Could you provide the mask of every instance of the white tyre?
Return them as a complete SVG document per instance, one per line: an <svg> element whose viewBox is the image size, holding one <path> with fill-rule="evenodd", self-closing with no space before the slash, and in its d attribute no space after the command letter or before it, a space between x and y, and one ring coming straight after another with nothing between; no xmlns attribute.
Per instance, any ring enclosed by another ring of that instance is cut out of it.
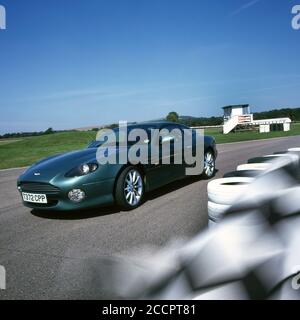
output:
<svg viewBox="0 0 300 320"><path fill-rule="evenodd" d="M291 148L287 150L290 152L300 152L300 147L295 147L297 148Z"/></svg>
<svg viewBox="0 0 300 320"><path fill-rule="evenodd" d="M277 154L272 154L263 156L263 158L270 158L283 157L287 157L290 155L286 153L279 153Z"/></svg>
<svg viewBox="0 0 300 320"><path fill-rule="evenodd" d="M219 204L232 205L240 196L254 179L255 178L243 177L232 177L228 178L217 179L209 182L207 186L208 198L209 201Z"/></svg>
<svg viewBox="0 0 300 320"><path fill-rule="evenodd" d="M217 223L216 222L211 220L212 219L208 219L208 228L211 229L215 228L217 225Z"/></svg>
<svg viewBox="0 0 300 320"><path fill-rule="evenodd" d="M229 210L230 206L231 205L227 205L215 203L211 201L208 201L208 213L209 221L215 222L215 223L219 221L224 215L228 208Z"/></svg>
<svg viewBox="0 0 300 320"><path fill-rule="evenodd" d="M293 154L285 153L287 154L281 154L267 155L263 157L267 158L272 158L272 160L270 159L270 161L273 161L277 160L281 158L289 159L289 160L293 162L294 161L296 161L300 158L297 155ZM296 150L292 151L289 152L296 152ZM299 150L300 152L300 149Z"/></svg>
<svg viewBox="0 0 300 320"><path fill-rule="evenodd" d="M250 163L244 164L237 166L237 171L246 170L267 170L272 165L269 163L263 162L261 163Z"/></svg>

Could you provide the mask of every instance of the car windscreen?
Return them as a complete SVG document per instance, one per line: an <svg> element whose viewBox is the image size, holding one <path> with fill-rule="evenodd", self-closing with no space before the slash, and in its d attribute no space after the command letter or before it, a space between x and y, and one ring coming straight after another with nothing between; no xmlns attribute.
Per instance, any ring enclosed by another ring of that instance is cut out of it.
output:
<svg viewBox="0 0 300 320"><path fill-rule="evenodd" d="M155 127L139 127L135 126L133 127L128 127L127 130L127 136L121 134L120 136L120 132L119 128L117 128L113 129L108 132L107 130L100 133L100 134L97 138L97 140L92 141L88 146L88 148L96 148L100 146L105 142L106 147L107 146L116 144L114 143L116 140L117 146L137 144L141 143L142 144L149 143L151 138L151 129L155 129ZM142 129L146 132L148 141L142 140L132 141L128 141L128 137L129 133L134 129Z"/></svg>

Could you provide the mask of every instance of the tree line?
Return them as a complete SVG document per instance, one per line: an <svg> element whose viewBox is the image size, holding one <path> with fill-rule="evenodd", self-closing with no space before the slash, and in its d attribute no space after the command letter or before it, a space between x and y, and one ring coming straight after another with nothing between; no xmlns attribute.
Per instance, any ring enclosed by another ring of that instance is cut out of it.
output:
<svg viewBox="0 0 300 320"><path fill-rule="evenodd" d="M52 128L48 128L48 129L44 131L34 132L22 132L8 133L1 135L0 134L0 139L15 138L27 137L32 136L37 136L46 135L58 132L58 131L53 130Z"/></svg>
<svg viewBox="0 0 300 320"><path fill-rule="evenodd" d="M165 120L180 123L191 127L204 126L208 126L223 125L223 117L199 117L179 116L177 112L173 111L166 116ZM255 120L287 117L294 121L300 121L300 108L284 108L282 109L275 109L268 111L261 112L257 112L253 114Z"/></svg>
<svg viewBox="0 0 300 320"><path fill-rule="evenodd" d="M256 113L254 113L254 119L261 120L259 119L273 118L289 117L292 121L300 121L300 108L284 108L282 109L275 109L273 110Z"/></svg>

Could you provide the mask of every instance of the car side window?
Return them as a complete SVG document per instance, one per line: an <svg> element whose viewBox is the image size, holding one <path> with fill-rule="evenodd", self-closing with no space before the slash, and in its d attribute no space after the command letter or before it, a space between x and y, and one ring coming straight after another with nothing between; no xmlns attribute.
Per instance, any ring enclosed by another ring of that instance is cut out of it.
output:
<svg viewBox="0 0 300 320"><path fill-rule="evenodd" d="M154 130L157 128L150 126L152 127L148 127L144 128L146 132L148 137L149 143L150 144L152 140L152 130Z"/></svg>
<svg viewBox="0 0 300 320"><path fill-rule="evenodd" d="M168 125L163 128L164 129L168 130L168 132L164 132L164 130L161 131L161 135L163 139L166 138L170 137L170 139L174 139L175 142L180 140L181 138L182 140L182 131L180 127L176 125ZM176 130L174 130L174 129L178 129ZM172 132L173 130L175 132Z"/></svg>

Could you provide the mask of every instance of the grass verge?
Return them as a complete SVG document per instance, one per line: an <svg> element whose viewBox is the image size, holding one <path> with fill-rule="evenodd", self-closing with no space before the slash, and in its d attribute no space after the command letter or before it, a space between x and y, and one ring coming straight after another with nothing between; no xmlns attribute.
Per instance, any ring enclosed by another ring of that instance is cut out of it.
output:
<svg viewBox="0 0 300 320"><path fill-rule="evenodd" d="M68 132L58 133L40 136L23 138L22 140L7 143L8 139L4 144L0 144L0 169L5 169L10 168L27 166L32 164L38 160L45 157L59 153L75 150L83 148L92 140L96 139L96 132L91 131L85 132L70 131Z"/></svg>

